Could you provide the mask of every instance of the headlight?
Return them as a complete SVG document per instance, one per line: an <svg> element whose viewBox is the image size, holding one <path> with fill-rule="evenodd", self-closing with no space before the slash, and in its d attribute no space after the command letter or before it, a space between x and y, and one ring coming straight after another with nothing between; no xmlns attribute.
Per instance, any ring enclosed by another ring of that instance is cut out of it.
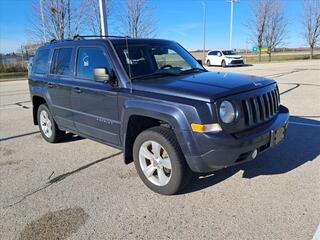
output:
<svg viewBox="0 0 320 240"><path fill-rule="evenodd" d="M236 117L236 111L234 107L231 102L227 101L223 101L220 105L219 110L220 119L225 123L229 124L230 123L234 121Z"/></svg>

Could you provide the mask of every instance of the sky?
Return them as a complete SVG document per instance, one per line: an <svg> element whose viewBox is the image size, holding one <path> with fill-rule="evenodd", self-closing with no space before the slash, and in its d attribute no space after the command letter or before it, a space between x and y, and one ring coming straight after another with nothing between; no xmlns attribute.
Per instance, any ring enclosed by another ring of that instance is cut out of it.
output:
<svg viewBox="0 0 320 240"><path fill-rule="evenodd" d="M206 49L226 49L229 45L230 15L230 4L225 0L149 0L156 20L156 37L166 39L175 40L189 50L203 49L203 2L205 3L207 11L206 26ZM28 30L30 29L32 14L31 2L37 2L37 0L0 0L0 53L6 53L18 50L22 44L23 44L33 39ZM249 40L249 31L245 25L250 17L251 5L251 0L240 0L240 2L234 4L234 16L232 48L246 48L250 49L253 47ZM303 0L284 0L285 11L289 24L285 47L304 47L305 45L302 35L303 29L301 22L301 17L303 6ZM110 22L109 31L110 35L117 35L116 26L117 19L113 17ZM119 11L116 6L123 4L123 0L113 0L114 7L114 11Z"/></svg>

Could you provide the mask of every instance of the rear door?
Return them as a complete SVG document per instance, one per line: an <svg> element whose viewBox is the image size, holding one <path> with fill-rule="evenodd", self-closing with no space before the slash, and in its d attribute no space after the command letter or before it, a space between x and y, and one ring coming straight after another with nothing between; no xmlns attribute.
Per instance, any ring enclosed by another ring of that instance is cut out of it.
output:
<svg viewBox="0 0 320 240"><path fill-rule="evenodd" d="M63 48L58 48L54 49L51 64L50 73L48 77L48 89L52 104L53 114L55 119L60 127L70 130L74 129L71 107L70 99L72 84L72 72L73 66L71 61L73 53L73 47L65 47Z"/></svg>
<svg viewBox="0 0 320 240"><path fill-rule="evenodd" d="M79 133L85 136L89 136L108 143L119 146L120 144L119 132L120 128L117 102L118 98L118 89L116 86L109 83L98 82L94 81L93 70L95 68L107 68L110 73L112 70L108 60L108 56L103 45L99 46L78 46L77 51L76 64L74 80L74 88L71 93L71 102L73 110L73 117L76 128Z"/></svg>

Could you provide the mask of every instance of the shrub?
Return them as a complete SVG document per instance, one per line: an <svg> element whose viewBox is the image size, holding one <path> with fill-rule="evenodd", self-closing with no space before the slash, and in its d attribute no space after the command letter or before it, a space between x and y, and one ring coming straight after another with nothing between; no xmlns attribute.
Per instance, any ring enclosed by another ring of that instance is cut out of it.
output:
<svg viewBox="0 0 320 240"><path fill-rule="evenodd" d="M25 62L0 62L0 73L18 72L27 72L27 61L23 61Z"/></svg>

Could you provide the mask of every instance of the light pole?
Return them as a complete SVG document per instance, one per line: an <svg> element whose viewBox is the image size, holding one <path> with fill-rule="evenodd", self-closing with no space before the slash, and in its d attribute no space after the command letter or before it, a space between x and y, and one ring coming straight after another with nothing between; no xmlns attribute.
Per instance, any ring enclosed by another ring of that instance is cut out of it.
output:
<svg viewBox="0 0 320 240"><path fill-rule="evenodd" d="M99 0L99 7L100 23L101 35L103 36L107 36L108 34L107 16L106 5L106 4L105 0Z"/></svg>
<svg viewBox="0 0 320 240"><path fill-rule="evenodd" d="M231 51L232 47L232 41L233 25L233 11L234 3L236 2L240 2L240 0L229 0L226 2L230 2L231 6L230 11L230 28L229 43L229 48Z"/></svg>
<svg viewBox="0 0 320 240"><path fill-rule="evenodd" d="M204 13L203 14L203 65L205 61L205 49L206 33L206 11L207 13L206 5L204 1L202 1L203 9Z"/></svg>

